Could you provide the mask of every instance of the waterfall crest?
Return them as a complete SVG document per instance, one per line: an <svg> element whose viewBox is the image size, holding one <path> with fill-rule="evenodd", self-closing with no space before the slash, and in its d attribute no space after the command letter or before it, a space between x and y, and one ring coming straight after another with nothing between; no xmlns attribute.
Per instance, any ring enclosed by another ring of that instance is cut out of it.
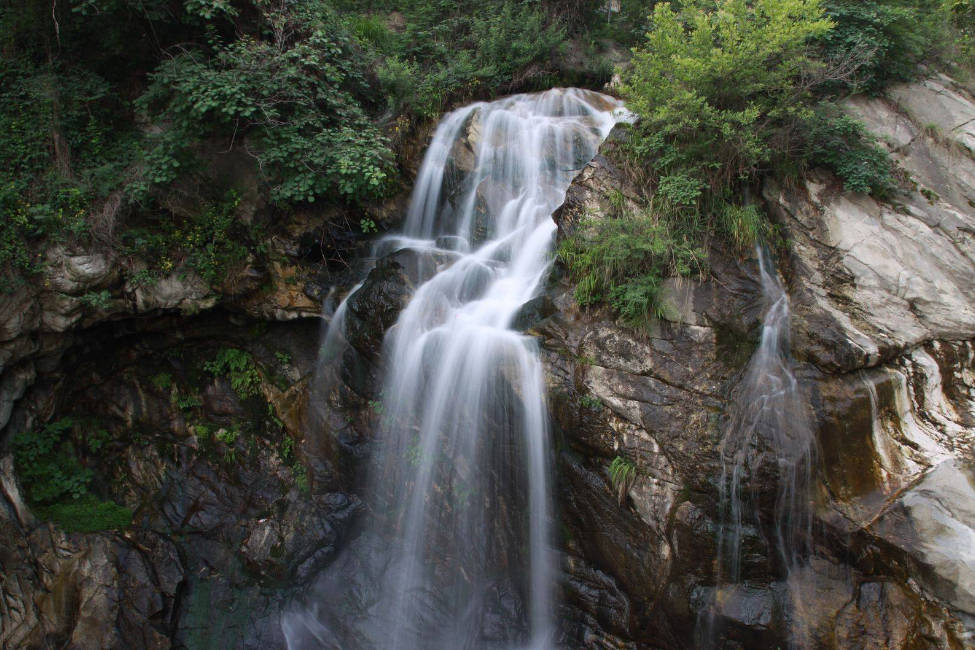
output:
<svg viewBox="0 0 975 650"><path fill-rule="evenodd" d="M445 116L436 131L419 172L403 234L379 242L376 255L409 249L434 259L437 271L417 288L384 340L381 424L371 470L370 509L363 534L348 553L366 556L343 560L375 578L369 593L352 593L339 572L325 579L306 609L289 615L282 624L290 647L445 648L547 647L552 641L554 567L548 541L551 518L547 421L542 371L533 339L509 328L520 308L536 294L549 268L555 225L550 215L561 204L571 180L591 158L623 113L619 101L590 91L559 89L468 106ZM334 611L353 618L339 621Z"/></svg>

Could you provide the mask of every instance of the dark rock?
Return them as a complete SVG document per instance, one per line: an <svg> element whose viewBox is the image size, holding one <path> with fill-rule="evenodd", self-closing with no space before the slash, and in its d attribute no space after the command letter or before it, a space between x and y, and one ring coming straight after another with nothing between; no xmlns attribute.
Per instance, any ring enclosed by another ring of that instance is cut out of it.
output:
<svg viewBox="0 0 975 650"><path fill-rule="evenodd" d="M511 327L516 330L522 331L531 329L543 320L556 313L557 309L551 297L546 294L543 294L532 299L523 305L513 319Z"/></svg>
<svg viewBox="0 0 975 650"><path fill-rule="evenodd" d="M431 254L409 249L404 249L391 254L378 261L361 286L347 301L348 311L345 329L346 338L351 346L370 360L377 359L381 351L385 333L396 321L418 284L431 277L436 270L436 260Z"/></svg>

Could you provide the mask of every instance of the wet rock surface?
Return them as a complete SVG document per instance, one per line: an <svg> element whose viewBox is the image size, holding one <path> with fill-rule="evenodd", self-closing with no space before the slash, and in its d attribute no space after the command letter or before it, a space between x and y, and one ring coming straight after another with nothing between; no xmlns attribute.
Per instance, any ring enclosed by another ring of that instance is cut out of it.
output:
<svg viewBox="0 0 975 650"><path fill-rule="evenodd" d="M800 188L788 191L769 183L764 193L772 210L794 240L791 274L795 278L796 312L803 317L796 325L800 348L817 366L843 372L888 360L929 340L970 340L975 329L975 309L970 298L975 277L975 163L970 146L975 103L966 90L942 75L920 83L895 86L884 97L851 99L846 108L876 134L909 179L890 202L881 203L868 196L842 192L836 180L826 175L813 176Z"/></svg>
<svg viewBox="0 0 975 650"><path fill-rule="evenodd" d="M14 648L74 647L83 648L275 647L283 644L278 615L288 597L333 558L360 504L354 495L333 491L326 476L318 483L307 478L304 437L307 422L300 403L280 398L289 382L305 388L314 369L319 326L316 319L271 325L221 313L190 319L178 318L99 325L58 360L57 371L43 380L59 385L58 393L35 390L35 408L82 420L105 432L106 440L94 455L79 444L77 454L95 476L93 491L132 510L133 523L121 533L66 533L32 515L17 481L12 457L0 461L0 566L5 577L0 589L5 614L0 619L0 646ZM241 350L252 358L260 378L259 388L241 397L228 378L206 371L206 363L223 349Z"/></svg>
<svg viewBox="0 0 975 650"><path fill-rule="evenodd" d="M556 430L562 442L557 472L565 548L586 562L565 564L567 604L574 616L564 627L571 646L580 647L611 632L616 643L634 643L639 647L767 647L795 643L802 647L962 647L975 642L969 603L973 517L970 511L973 400L971 294L973 227L968 167L974 165L966 143L975 105L964 89L940 77L915 86L896 87L886 98L854 100L848 108L889 141L894 156L915 182L891 205L839 191L836 180L822 173L797 192L769 185L764 195L795 243L783 268L793 300L794 353L819 447L814 493L817 547L798 575L785 573L763 539L773 507L746 516L742 585L715 585L715 549L720 512L716 481L721 471L717 447L732 390L754 346L761 309L754 262L714 248L709 279L675 284L664 291L666 316L642 333L622 328L599 313L578 313L566 285L555 281L548 294L560 311L530 326L543 344ZM612 137L600 155L582 171L555 217L563 237L612 212L608 193L635 203L635 193L612 161ZM632 464L636 474L619 503L609 467L617 456ZM628 616L612 625L600 618L602 601L623 603ZM790 590L800 594L798 613L783 619ZM934 141L918 121L923 115L946 137ZM717 604L710 620L700 615L712 601ZM722 632L708 638L708 624ZM600 640L593 647L617 647ZM606 579L592 581L593 570Z"/></svg>

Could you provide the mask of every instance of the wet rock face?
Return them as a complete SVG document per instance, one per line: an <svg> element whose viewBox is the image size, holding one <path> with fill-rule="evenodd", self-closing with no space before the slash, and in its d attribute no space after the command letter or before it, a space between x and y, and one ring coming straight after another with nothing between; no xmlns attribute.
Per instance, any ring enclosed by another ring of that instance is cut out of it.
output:
<svg viewBox="0 0 975 650"><path fill-rule="evenodd" d="M969 617L975 617L975 464L959 460L949 460L940 464L922 477L920 481L898 496L869 527L870 532L893 546L909 560L912 574L925 588Z"/></svg>
<svg viewBox="0 0 975 650"><path fill-rule="evenodd" d="M563 629L570 647L627 647L651 642L667 647L682 647L691 640L696 618L689 605L694 585L711 575L717 505L707 479L719 471L713 451L719 437L718 416L723 404L722 391L736 369L718 360L716 336L711 329L662 322L650 334L634 336L606 321L593 321L579 313L564 310L529 329L541 338L547 371L554 431L561 448L556 468L558 507L565 545L566 606L574 611ZM617 456L633 463L635 478L624 490L622 504L608 469ZM568 305L570 288L564 287L556 303ZM622 608L608 617L606 602ZM677 360L692 360L685 368Z"/></svg>
<svg viewBox="0 0 975 650"><path fill-rule="evenodd" d="M975 314L970 296L975 276L975 209L975 158L971 149L975 99L967 90L946 77L937 76L921 82L893 87L884 98L852 98L846 108L877 134L910 179L890 204L839 191L836 180L820 174L796 192L770 186L764 192L774 213L795 240L791 263L796 311L797 353L817 365L820 373L812 394L817 415L825 491L820 516L826 527L856 540L833 543L837 551L846 543L870 549L858 568L869 574L882 566L905 582L858 595L877 607L903 611L909 600L921 598L927 606L905 628L888 630L890 644L908 644L914 629L941 628L942 643L971 644L975 634L970 601L972 559L967 551L975 534L975 518L966 506L975 437L972 351L975 338Z"/></svg>
<svg viewBox="0 0 975 650"><path fill-rule="evenodd" d="M367 276L362 285L348 300L348 315L345 326L345 335L350 345L367 358L374 360L379 357L386 331L395 324L398 317L417 287L436 273L439 264L445 263L447 258L442 254L406 249L394 252L379 260Z"/></svg>
<svg viewBox="0 0 975 650"><path fill-rule="evenodd" d="M877 364L925 341L970 339L975 329L975 310L970 297L975 275L975 210L975 160L972 155L975 102L966 90L942 75L919 83L894 86L883 98L856 98L847 103L848 112L868 125L911 179L892 203L881 203L868 196L842 192L834 178L814 174L799 191L787 191L770 183L764 193L774 213L794 239L793 275L796 279L797 334L810 359L823 368L848 370Z"/></svg>
<svg viewBox="0 0 975 650"><path fill-rule="evenodd" d="M356 496L333 489L342 477L321 474L345 462L339 457L311 459L304 448L306 418L285 395L288 382L305 387L314 368L318 323L309 321L269 326L214 315L180 322L150 321L103 326L59 360L59 374L89 379L65 385L45 408L89 422L108 433L97 453L90 453L80 441L76 447L80 460L94 472L93 492L130 508L136 517L124 533L66 533L34 517L25 503L9 455L0 464L0 568L5 576L0 595L7 608L0 620L0 645L7 647L150 648L193 647L281 647L279 613L283 603L335 556L360 505ZM216 376L205 367L221 349L242 350L251 357L260 375L260 384L243 398L233 387L232 377ZM307 473L305 465L323 468Z"/></svg>
<svg viewBox="0 0 975 650"><path fill-rule="evenodd" d="M745 515L741 585L715 585L716 531L721 518L716 482L721 471L717 447L737 381L755 346L762 309L753 262L713 249L711 278L667 287L665 317L642 333L622 328L599 313L578 313L568 286L556 281L546 296L559 310L551 315L527 309L523 326L541 341L548 379L553 425L561 450L556 471L564 556L564 637L572 647L688 647L710 643L722 647L765 647L793 643L803 647L964 647L975 639L969 600L973 517L969 509L975 414L975 322L971 318L973 212L968 202L971 155L932 140L920 126L902 117L880 119L889 106L921 101L912 112L944 120L943 132L964 145L975 105L963 90L943 79L896 89L884 100L859 100L850 107L896 144L893 154L919 182L896 207L840 192L835 179L815 175L804 191L765 188L772 214L787 227L795 244L783 266L793 304L793 355L802 362L795 370L809 405L818 447L813 489L815 552L793 574L785 571L767 543L775 500L775 476L744 477L761 508ZM555 218L562 237L614 212L608 193L635 205L636 193L612 163L612 139L577 178ZM632 464L636 477L620 487L609 470L617 456ZM796 615L783 618L794 592L802 603ZM774 457L775 450L758 447L750 453ZM607 616L605 603L613 603L617 616ZM701 616L715 602L710 618Z"/></svg>
<svg viewBox="0 0 975 650"><path fill-rule="evenodd" d="M0 510L0 539L3 543L0 563L5 579L0 591L4 604L4 615L0 624L0 645L13 648L73 647L82 648L170 648L177 594L183 582L184 572L176 547L165 537L149 531L134 532L124 539L110 534L72 535L41 525L29 514L14 481L12 459L8 456L0 460L3 506Z"/></svg>
<svg viewBox="0 0 975 650"><path fill-rule="evenodd" d="M564 618L563 634L569 647L688 647L693 641L697 615L691 605L697 586L712 578L717 508L711 478L721 471L715 452L727 393L748 354L736 354L733 339L750 349L749 333L760 315L759 295L748 266L721 251L714 251L715 269L725 286L720 288L712 279L682 285L675 292L674 321L656 321L643 333L622 328L601 314L583 314L575 307L568 283L554 283L546 298L559 310L550 316L533 308L524 310L528 332L540 338L546 368L554 432L561 450L556 467L558 504L565 554L565 608L573 614ZM623 191L624 200L636 206L636 195L609 159L597 156L576 179L555 218L561 233L570 233L613 209L608 200L609 191ZM611 477L610 466L617 457L633 465L633 479L621 488Z"/></svg>

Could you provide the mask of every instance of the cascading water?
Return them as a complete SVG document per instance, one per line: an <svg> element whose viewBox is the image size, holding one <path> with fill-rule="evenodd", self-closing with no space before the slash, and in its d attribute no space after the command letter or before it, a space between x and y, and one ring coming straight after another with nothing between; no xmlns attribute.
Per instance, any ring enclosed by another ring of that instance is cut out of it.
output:
<svg viewBox="0 0 975 650"><path fill-rule="evenodd" d="M597 93L570 89L518 96L469 106L447 115L438 127L421 167L403 235L380 242L379 250L411 249L436 256L439 272L419 287L386 336L381 427L371 480L371 512L360 540L350 552L373 556L344 562L374 576L377 585L367 597L357 593L340 577L326 580L306 610L287 616L283 626L290 648L335 647L424 648L547 647L552 641L554 563L549 550L550 501L546 407L542 374L533 340L509 328L519 309L535 295L548 270L555 227L550 215L561 203L572 179L589 160L622 114L619 101ZM338 621L329 612L353 610L359 622Z"/></svg>
<svg viewBox="0 0 975 650"><path fill-rule="evenodd" d="M757 248L757 256L763 297L766 307L759 343L733 396L731 413L719 447L722 468L719 486L720 515L715 594L705 616L704 636L698 639L700 646L719 644L720 625L717 619L730 600L742 598L739 587L778 575L786 578L784 593L789 603L778 603L789 609L786 614L793 644L802 645L800 590L788 579L809 554L812 534L811 482L814 452L814 438L804 400L794 373L790 349L790 308L789 299L763 249ZM765 555L779 565L744 569L742 563L746 538L762 540L767 548ZM763 521L762 512L773 513L773 521ZM775 486L774 496L768 486Z"/></svg>

